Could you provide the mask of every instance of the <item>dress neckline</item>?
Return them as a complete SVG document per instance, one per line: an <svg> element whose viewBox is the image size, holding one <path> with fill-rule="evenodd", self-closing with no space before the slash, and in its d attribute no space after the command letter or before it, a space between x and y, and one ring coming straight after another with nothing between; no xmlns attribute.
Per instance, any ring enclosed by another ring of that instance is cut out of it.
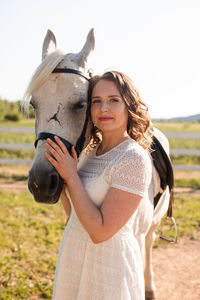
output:
<svg viewBox="0 0 200 300"><path fill-rule="evenodd" d="M100 158L106 155L116 149L123 144L124 144L130 141L130 140L135 142L136 141L131 138L129 138L125 140L120 143L106 152L102 154L98 155L96 154L99 146L96 147L94 154L95 158Z"/></svg>

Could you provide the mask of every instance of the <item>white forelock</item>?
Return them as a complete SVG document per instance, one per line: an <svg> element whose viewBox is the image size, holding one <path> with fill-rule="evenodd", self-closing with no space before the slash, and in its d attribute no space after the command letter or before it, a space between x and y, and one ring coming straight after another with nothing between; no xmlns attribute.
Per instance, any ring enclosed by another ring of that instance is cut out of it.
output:
<svg viewBox="0 0 200 300"><path fill-rule="evenodd" d="M23 97L21 106L24 111L27 112L32 94L47 80L49 76L58 64L64 59L65 55L63 51L58 49L56 49L56 50L47 56L38 67L35 71L30 81Z"/></svg>

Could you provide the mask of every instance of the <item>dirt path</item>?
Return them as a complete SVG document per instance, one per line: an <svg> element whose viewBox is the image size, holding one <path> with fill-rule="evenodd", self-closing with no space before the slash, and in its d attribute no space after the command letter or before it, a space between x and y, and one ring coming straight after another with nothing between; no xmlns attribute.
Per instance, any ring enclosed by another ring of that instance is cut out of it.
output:
<svg viewBox="0 0 200 300"><path fill-rule="evenodd" d="M156 295L157 300L200 300L200 232L198 240L191 240L186 237L180 239L177 244L169 244L153 249L153 266L155 279L155 283L157 288ZM5 190L13 192L20 192L23 190L27 190L27 182L18 182L18 183L10 181L11 182L0 182L0 190ZM193 190L186 188L180 188L175 190L176 193L194 194L200 198L200 190Z"/></svg>
<svg viewBox="0 0 200 300"><path fill-rule="evenodd" d="M157 300L200 300L200 240L189 240L189 238L184 237L176 244L169 244L166 246L162 246L153 250L153 265L155 276L155 283L157 287L156 296Z"/></svg>

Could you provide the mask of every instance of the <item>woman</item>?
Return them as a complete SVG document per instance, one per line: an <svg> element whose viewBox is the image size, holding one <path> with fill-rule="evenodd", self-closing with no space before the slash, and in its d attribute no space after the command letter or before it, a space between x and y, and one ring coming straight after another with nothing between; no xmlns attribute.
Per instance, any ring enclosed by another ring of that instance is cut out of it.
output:
<svg viewBox="0 0 200 300"><path fill-rule="evenodd" d="M133 233L133 226L137 210L142 199L147 197L152 175L152 164L147 150L151 143L150 122L146 106L141 100L139 95L130 79L122 73L112 71L100 76L96 76L91 80L88 95L91 101L92 140L87 150L81 156L79 164L73 147L71 157L59 138L55 137L56 144L49 139L46 148L52 155L51 157L46 151L45 156L56 169L67 185L67 190L62 192L61 199L66 212L70 217L64 232L59 254L54 285L53 299L66 300L144 300L144 286L142 258L138 243Z"/></svg>

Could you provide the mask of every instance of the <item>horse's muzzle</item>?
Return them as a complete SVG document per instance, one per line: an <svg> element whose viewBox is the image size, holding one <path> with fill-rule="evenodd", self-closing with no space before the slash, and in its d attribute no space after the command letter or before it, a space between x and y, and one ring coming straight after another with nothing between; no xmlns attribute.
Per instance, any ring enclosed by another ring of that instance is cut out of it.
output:
<svg viewBox="0 0 200 300"><path fill-rule="evenodd" d="M43 168L40 166L38 169L37 166L33 166L29 172L28 183L28 187L31 193L33 194L35 201L41 203L54 204L58 202L63 186L63 180L56 171L53 167Z"/></svg>

